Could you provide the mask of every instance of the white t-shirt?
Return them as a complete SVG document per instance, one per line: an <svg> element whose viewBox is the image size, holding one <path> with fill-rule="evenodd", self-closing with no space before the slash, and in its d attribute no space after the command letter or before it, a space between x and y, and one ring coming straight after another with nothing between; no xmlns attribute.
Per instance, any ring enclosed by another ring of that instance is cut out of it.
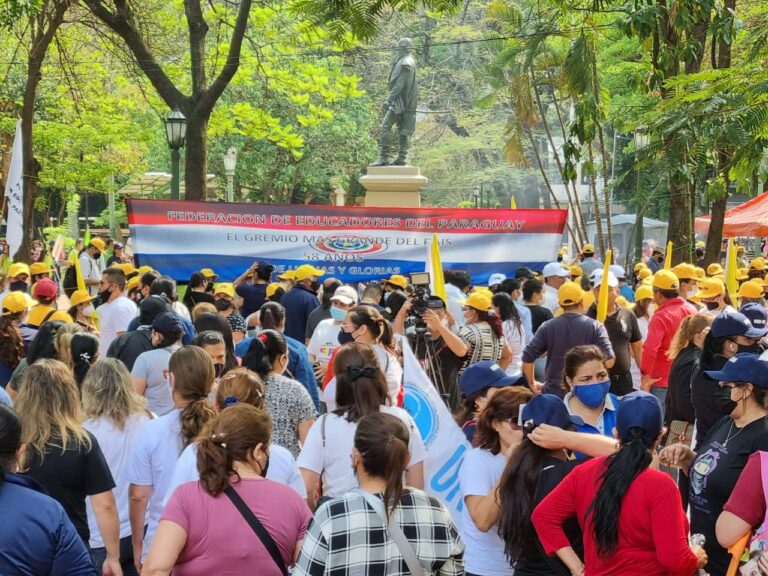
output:
<svg viewBox="0 0 768 576"><path fill-rule="evenodd" d="M181 317L191 322L191 316L189 311L185 305L180 302L176 301L171 304L172 311Z"/></svg>
<svg viewBox="0 0 768 576"><path fill-rule="evenodd" d="M288 486L298 493L302 498L306 498L306 489L296 461L288 450L276 444L271 444L269 448L270 457L266 478ZM187 482L199 480L199 472L197 466L197 443L193 443L184 450L176 463L172 478L163 504L165 505L172 494L178 486Z"/></svg>
<svg viewBox="0 0 768 576"><path fill-rule="evenodd" d="M151 486L153 490L148 504L147 525L142 556L142 560L146 558L159 521L163 506L173 474L176 462L182 452L183 444L181 433L180 409L175 409L169 413L156 419L148 421L140 430L138 437L131 450L125 472L125 482L141 486Z"/></svg>
<svg viewBox="0 0 768 576"><path fill-rule="evenodd" d="M332 319L321 320L315 329L307 346L307 350L308 354L318 361L325 363L329 361L334 350L340 346L338 339L339 334L341 330L341 323L337 323Z"/></svg>
<svg viewBox="0 0 768 576"><path fill-rule="evenodd" d="M110 302L103 304L96 309L99 322L100 340L99 353L102 358L106 357L110 345L117 337L119 332L126 332L130 323L138 314L138 308L134 302L123 295Z"/></svg>
<svg viewBox="0 0 768 576"><path fill-rule="evenodd" d="M503 330L505 338L512 352L512 360L506 370L507 375L512 376L520 374L522 365L522 354L526 344L526 332L521 319L519 328L513 320L507 320L503 322Z"/></svg>
<svg viewBox="0 0 768 576"><path fill-rule="evenodd" d="M396 406L403 378L403 369L397 359L384 348L377 344L372 346L376 353L379 361L380 366L385 375L391 405ZM327 411L330 412L337 408L336 399L336 378L334 377L329 382L323 392L323 401L326 405Z"/></svg>
<svg viewBox="0 0 768 576"><path fill-rule="evenodd" d="M84 280L89 279L99 281L101 280L101 268L98 262L93 259L85 250L80 254L79 259L80 271ZM88 286L87 289L90 295L94 296L98 295L98 285Z"/></svg>
<svg viewBox="0 0 768 576"><path fill-rule="evenodd" d="M87 420L83 423L84 428L93 434L97 440L116 484L113 492L117 506L118 515L120 523L120 539L131 535L129 512L128 485L124 473L130 450L136 441L141 429L149 419L149 415L144 413L133 414L126 422L123 429L118 428L112 419L103 416L95 420L91 419ZM103 548L104 544L89 497L86 501L88 522L90 531L90 538L89 543L92 548Z"/></svg>
<svg viewBox="0 0 768 576"><path fill-rule="evenodd" d="M341 496L358 485L352 469L351 458L357 424L348 421L345 417L329 412L318 419L310 429L298 459L298 466L323 476L323 495L335 497ZM411 465L421 462L426 458L426 450L421 436L413 419L407 411L397 407L381 406L379 411L397 416L408 427L410 435L409 448L411 455ZM322 428L325 419L325 446L323 445Z"/></svg>
<svg viewBox="0 0 768 576"><path fill-rule="evenodd" d="M504 552L504 543L497 531L497 526L493 526L488 532L481 532L473 523L468 507L465 502L462 512L462 524L461 535L466 545L464 557L466 571L481 576L513 576L513 570ZM459 479L462 497L473 496L484 496L489 494L503 473L507 460L502 453L493 455L489 450L475 448L466 454L459 472Z"/></svg>
<svg viewBox="0 0 768 576"><path fill-rule="evenodd" d="M558 293L558 289L555 288L549 285L545 284L544 287L543 297L544 299L541 305L547 308L554 314L560 306L559 307Z"/></svg>

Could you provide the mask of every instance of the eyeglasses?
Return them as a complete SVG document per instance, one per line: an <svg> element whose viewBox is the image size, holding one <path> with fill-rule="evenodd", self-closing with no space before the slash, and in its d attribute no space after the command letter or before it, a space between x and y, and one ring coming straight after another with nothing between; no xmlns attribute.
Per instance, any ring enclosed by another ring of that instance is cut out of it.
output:
<svg viewBox="0 0 768 576"><path fill-rule="evenodd" d="M348 323L343 323L341 324L342 328L352 328L357 329L357 328L354 324Z"/></svg>

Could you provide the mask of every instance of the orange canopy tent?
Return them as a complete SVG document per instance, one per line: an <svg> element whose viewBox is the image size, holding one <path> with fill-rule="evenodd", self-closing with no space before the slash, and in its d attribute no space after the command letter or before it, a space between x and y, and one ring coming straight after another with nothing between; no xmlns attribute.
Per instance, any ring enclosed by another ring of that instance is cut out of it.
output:
<svg viewBox="0 0 768 576"><path fill-rule="evenodd" d="M768 237L768 193L764 193L738 206L726 211L723 229L723 237ZM695 232L701 234L707 234L710 226L710 216L703 216L695 219Z"/></svg>

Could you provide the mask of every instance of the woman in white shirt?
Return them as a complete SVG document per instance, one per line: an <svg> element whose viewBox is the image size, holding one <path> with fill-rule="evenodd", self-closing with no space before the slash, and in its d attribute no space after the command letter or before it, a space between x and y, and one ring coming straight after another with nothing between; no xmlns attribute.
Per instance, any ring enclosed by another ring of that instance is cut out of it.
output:
<svg viewBox="0 0 768 576"><path fill-rule="evenodd" d="M81 390L83 411L87 419L83 425L97 440L117 486L113 490L117 506L120 525L120 561L124 574L134 574L133 549L131 543L131 528L129 516L128 485L123 476L130 448L135 442L141 428L151 417L145 401L135 390L128 370L121 361L111 358L97 361L90 369L82 384ZM88 522L91 536L89 544L97 566L101 566L106 555L106 550L98 528L97 520L90 502L86 501Z"/></svg>
<svg viewBox="0 0 768 576"><path fill-rule="evenodd" d="M509 376L514 376L521 373L522 359L522 354L526 344L526 333L517 308L511 296L503 291L493 295L492 302L494 310L501 319L505 339L512 353L511 360L505 371Z"/></svg>
<svg viewBox="0 0 768 576"><path fill-rule="evenodd" d="M337 409L320 417L310 430L298 459L298 464L305 483L310 505L314 505L318 497L334 497L341 496L358 485L351 464L353 441L358 421L366 415L377 412L385 412L399 417L409 429L410 435L409 449L411 458L406 474L406 481L409 486L422 489L424 481L423 462L426 452L422 439L413 419L405 410L388 405L388 392L378 358L372 346L359 343L352 343L340 348L334 357L333 366L337 381L336 394Z"/></svg>

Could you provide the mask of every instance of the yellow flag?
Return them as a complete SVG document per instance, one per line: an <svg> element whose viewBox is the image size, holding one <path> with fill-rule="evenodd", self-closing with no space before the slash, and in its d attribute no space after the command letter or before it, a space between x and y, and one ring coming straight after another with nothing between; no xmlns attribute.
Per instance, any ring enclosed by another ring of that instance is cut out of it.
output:
<svg viewBox="0 0 768 576"><path fill-rule="evenodd" d="M610 264L611 266L612 251L608 250L605 255L605 260L602 279L598 295L597 308L597 320L602 323L607 318L609 293L608 279Z"/></svg>
<svg viewBox="0 0 768 576"><path fill-rule="evenodd" d="M517 209L515 196L513 195L511 195L510 204L510 209Z"/></svg>
<svg viewBox="0 0 768 576"><path fill-rule="evenodd" d="M75 268L77 283L78 290L87 290L82 274L79 260L79 256L76 250L73 250L74 254L73 263Z"/></svg>
<svg viewBox="0 0 768 576"><path fill-rule="evenodd" d="M728 240L726 256L726 287L733 302L736 302L739 288L737 277L737 270L738 266L737 251L733 238L729 238Z"/></svg>
<svg viewBox="0 0 768 576"><path fill-rule="evenodd" d="M447 298L442 264L441 261L438 237L434 232L432 241L427 269L430 273L431 285L431 290L432 294L440 297L445 302L447 302Z"/></svg>
<svg viewBox="0 0 768 576"><path fill-rule="evenodd" d="M665 258L664 269L667 270L671 270L672 264L673 242L669 241L667 247Z"/></svg>

